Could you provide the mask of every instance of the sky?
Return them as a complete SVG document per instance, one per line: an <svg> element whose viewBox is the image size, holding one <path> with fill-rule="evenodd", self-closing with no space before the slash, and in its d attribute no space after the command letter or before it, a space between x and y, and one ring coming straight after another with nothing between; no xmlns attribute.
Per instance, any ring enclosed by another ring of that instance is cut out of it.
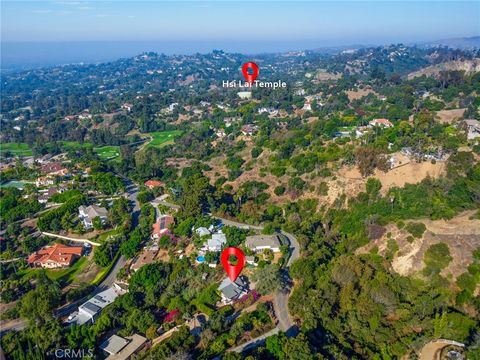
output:
<svg viewBox="0 0 480 360"><path fill-rule="evenodd" d="M20 48L24 53L29 47L35 56L49 47L64 48L70 53L74 42L124 42L124 47L135 51L139 48L168 53L182 53L203 52L217 49L250 53L310 49L323 47L362 44L408 43L480 35L480 1L379 1L202 1L52 1L1 0L1 28L2 58L7 58ZM122 53L120 46L110 44L103 52ZM85 45L85 52L102 52L102 48ZM59 44L39 47L44 42L55 42Z"/></svg>

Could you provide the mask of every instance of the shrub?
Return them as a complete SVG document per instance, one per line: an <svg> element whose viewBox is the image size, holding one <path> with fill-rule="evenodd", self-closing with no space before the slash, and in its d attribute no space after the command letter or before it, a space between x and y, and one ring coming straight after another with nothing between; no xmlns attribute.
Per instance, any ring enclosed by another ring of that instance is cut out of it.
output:
<svg viewBox="0 0 480 360"><path fill-rule="evenodd" d="M318 189L318 193L323 196L329 195L328 194L329 188L327 183L325 182L321 182L319 185Z"/></svg>
<svg viewBox="0 0 480 360"><path fill-rule="evenodd" d="M426 229L426 226L422 223L415 223L411 222L413 223L408 223L405 228L406 228L407 231L416 238L421 238Z"/></svg>
<svg viewBox="0 0 480 360"><path fill-rule="evenodd" d="M439 243L430 246L425 253L424 258L424 262L426 266L423 272L427 276L439 274L441 270L448 266L448 265L452 260L449 249L448 245L444 243Z"/></svg>

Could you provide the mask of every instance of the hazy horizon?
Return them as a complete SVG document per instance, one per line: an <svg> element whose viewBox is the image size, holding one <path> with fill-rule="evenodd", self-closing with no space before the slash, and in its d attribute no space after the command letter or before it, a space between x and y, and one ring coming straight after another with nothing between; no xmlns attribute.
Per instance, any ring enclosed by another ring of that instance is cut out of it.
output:
<svg viewBox="0 0 480 360"><path fill-rule="evenodd" d="M480 1L446 1L309 1L276 1L247 2L229 1L178 1L174 2L154 1L121 1L115 2L95 1L18 1L8 0L1 2L1 52L2 68L43 66L69 63L110 61L118 58L132 56L145 51L173 54L205 53L217 49L248 54L268 53L356 45L382 45L394 43L412 44L445 39L477 36L480 28Z"/></svg>

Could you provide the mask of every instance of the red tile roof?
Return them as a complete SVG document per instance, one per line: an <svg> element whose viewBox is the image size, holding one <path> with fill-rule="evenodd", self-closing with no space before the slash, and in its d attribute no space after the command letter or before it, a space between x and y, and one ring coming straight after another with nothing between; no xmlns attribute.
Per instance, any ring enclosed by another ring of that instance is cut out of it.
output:
<svg viewBox="0 0 480 360"><path fill-rule="evenodd" d="M389 120L384 118L379 118L381 119L375 119L371 121L370 122L371 125L381 125L379 124L389 127L393 126L393 125Z"/></svg>
<svg viewBox="0 0 480 360"><path fill-rule="evenodd" d="M161 235L167 233L169 229L169 226L174 223L174 219L172 216L168 215L162 215L153 225L153 234L156 235Z"/></svg>
<svg viewBox="0 0 480 360"><path fill-rule="evenodd" d="M48 163L42 164L41 168L42 172L46 173L50 173L55 172L62 170L63 166L61 162L50 162L52 163Z"/></svg>
<svg viewBox="0 0 480 360"><path fill-rule="evenodd" d="M30 255L27 261L29 265L40 263L54 262L63 265L67 266L71 264L75 256L81 256L83 249L82 247L72 247L56 243L51 246L42 248L42 249Z"/></svg>
<svg viewBox="0 0 480 360"><path fill-rule="evenodd" d="M149 180L144 183L145 185L146 186L150 188L163 186L166 185L162 182L158 180Z"/></svg>

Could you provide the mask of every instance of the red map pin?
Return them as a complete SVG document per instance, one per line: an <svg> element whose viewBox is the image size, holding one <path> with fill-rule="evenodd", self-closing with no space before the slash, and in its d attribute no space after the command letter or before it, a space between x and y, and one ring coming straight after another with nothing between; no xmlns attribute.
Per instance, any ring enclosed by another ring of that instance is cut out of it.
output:
<svg viewBox="0 0 480 360"><path fill-rule="evenodd" d="M233 282L237 279L243 268L246 260L243 252L241 249L234 247L228 247L223 250L221 254L221 261L224 268L228 276ZM229 255L234 255L238 261L236 265L231 265L229 262Z"/></svg>
<svg viewBox="0 0 480 360"><path fill-rule="evenodd" d="M259 68L257 64L253 62L248 62L242 65L242 72L247 82L251 84L254 82L257 77L259 73Z"/></svg>

